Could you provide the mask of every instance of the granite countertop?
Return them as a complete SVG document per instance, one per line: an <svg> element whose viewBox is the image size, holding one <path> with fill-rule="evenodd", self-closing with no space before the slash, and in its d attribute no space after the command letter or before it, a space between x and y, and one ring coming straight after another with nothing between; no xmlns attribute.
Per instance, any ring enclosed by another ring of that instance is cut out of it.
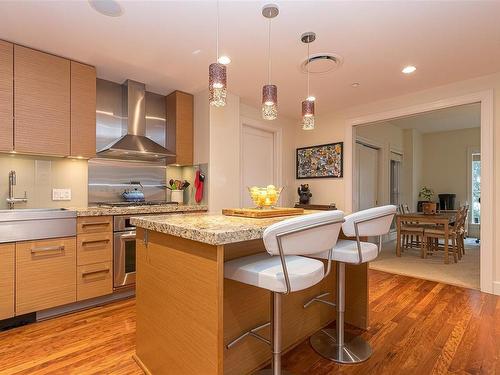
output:
<svg viewBox="0 0 500 375"><path fill-rule="evenodd" d="M205 205L180 205L166 204L164 205L153 205L121 207L95 207L75 208L71 208L77 212L77 216L97 216L118 215L141 214L156 214L176 212L208 211L208 207Z"/></svg>
<svg viewBox="0 0 500 375"><path fill-rule="evenodd" d="M193 214L138 217L132 218L132 223L138 227L183 238L205 243L212 245L221 245L257 239L262 238L264 230L270 225L294 216L259 219L236 217L219 214L198 213Z"/></svg>

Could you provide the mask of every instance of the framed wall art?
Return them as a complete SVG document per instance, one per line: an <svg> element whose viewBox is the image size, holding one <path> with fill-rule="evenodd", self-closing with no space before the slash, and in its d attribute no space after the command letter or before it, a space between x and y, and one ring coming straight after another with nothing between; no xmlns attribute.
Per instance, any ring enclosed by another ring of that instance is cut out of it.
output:
<svg viewBox="0 0 500 375"><path fill-rule="evenodd" d="M343 142L334 143L314 146L300 148L296 149L296 179L321 178L343 178Z"/></svg>

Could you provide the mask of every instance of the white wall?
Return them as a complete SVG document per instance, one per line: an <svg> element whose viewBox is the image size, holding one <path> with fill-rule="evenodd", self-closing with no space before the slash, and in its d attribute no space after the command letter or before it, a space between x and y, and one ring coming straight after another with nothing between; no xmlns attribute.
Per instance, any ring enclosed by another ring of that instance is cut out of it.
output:
<svg viewBox="0 0 500 375"><path fill-rule="evenodd" d="M467 163L467 155L468 147L480 147L480 128L472 128L452 131L432 133L427 133L423 135L423 169L424 171L422 184L434 190L436 201L439 193L456 193L456 204L470 203L470 199L467 195L467 172L470 167Z"/></svg>
<svg viewBox="0 0 500 375"><path fill-rule="evenodd" d="M223 208L239 207L240 192L240 104L238 96L228 93L226 106L221 108L211 107L210 109L209 162L208 160L209 170L208 176L209 180L209 197L208 199L210 211L220 213Z"/></svg>

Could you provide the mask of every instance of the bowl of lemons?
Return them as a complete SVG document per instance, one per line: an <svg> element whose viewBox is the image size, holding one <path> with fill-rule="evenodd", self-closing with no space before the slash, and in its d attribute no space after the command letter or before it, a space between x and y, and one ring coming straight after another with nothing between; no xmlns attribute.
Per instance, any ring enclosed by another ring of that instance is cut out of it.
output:
<svg viewBox="0 0 500 375"><path fill-rule="evenodd" d="M249 194L252 200L256 207L260 209L271 209L275 207L279 199L280 194L283 189L283 187L278 188L273 185L269 185L266 187L256 187L258 186L248 187Z"/></svg>

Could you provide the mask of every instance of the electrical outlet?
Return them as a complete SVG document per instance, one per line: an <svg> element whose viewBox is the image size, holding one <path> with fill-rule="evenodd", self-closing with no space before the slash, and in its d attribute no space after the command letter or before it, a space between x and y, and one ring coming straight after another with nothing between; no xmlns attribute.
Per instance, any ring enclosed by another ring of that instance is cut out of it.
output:
<svg viewBox="0 0 500 375"><path fill-rule="evenodd" d="M71 199L71 189L52 189L52 200L55 201L70 201Z"/></svg>

